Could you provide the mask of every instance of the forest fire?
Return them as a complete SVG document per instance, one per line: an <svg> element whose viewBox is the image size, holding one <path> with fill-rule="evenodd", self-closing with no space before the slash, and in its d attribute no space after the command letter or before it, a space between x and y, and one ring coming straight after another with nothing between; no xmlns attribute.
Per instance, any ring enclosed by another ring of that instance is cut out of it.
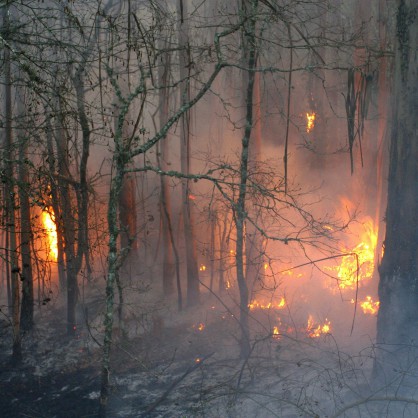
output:
<svg viewBox="0 0 418 418"><path fill-rule="evenodd" d="M338 269L339 288L343 289L355 289L359 281L370 279L373 275L375 264L375 252L378 234L374 227L373 223L370 219L363 224L364 230L360 237L361 242L351 249L346 249L344 250L348 255L344 257Z"/></svg>
<svg viewBox="0 0 418 418"><path fill-rule="evenodd" d="M57 234L56 226L54 220L54 215L51 208L47 211L42 211L42 222L45 234L47 238L47 251L48 255L53 261L57 261L58 257L58 253Z"/></svg>
<svg viewBox="0 0 418 418"><path fill-rule="evenodd" d="M331 331L331 322L326 318L324 323L322 325L320 324L316 325L312 315L309 315L308 319L308 323L306 329L307 333L310 338L317 338L323 335L329 334Z"/></svg>
<svg viewBox="0 0 418 418"><path fill-rule="evenodd" d="M306 128L306 132L309 133L312 131L315 125L314 123L316 118L316 113L314 112L310 112L312 113L306 113L306 121L307 119Z"/></svg>

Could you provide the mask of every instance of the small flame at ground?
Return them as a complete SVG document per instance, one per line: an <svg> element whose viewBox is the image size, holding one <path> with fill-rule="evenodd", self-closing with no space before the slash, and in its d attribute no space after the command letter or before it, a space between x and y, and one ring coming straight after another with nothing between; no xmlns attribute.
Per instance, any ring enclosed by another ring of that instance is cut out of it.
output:
<svg viewBox="0 0 418 418"><path fill-rule="evenodd" d="M310 112L312 113L306 113L307 124L306 125L306 132L309 133L312 131L315 125L314 122L316 118L316 113L314 112Z"/></svg>
<svg viewBox="0 0 418 418"><path fill-rule="evenodd" d="M321 335L328 334L331 332L331 322L327 319L326 318L324 324L322 324L316 325L312 316L313 315L309 315L308 322L308 324L306 330L308 333L309 337L313 338L317 338L321 336Z"/></svg>
<svg viewBox="0 0 418 418"><path fill-rule="evenodd" d="M205 324L203 323L198 323L197 325L193 325L193 329L194 328L199 331L202 332L205 328Z"/></svg>
<svg viewBox="0 0 418 418"><path fill-rule="evenodd" d="M361 303L360 305L362 309L365 314L369 314L373 315L377 313L379 309L380 302L378 301L374 302L371 296L366 296L366 300Z"/></svg>
<svg viewBox="0 0 418 418"><path fill-rule="evenodd" d="M202 264L199 268L199 271L203 272L206 271L206 266Z"/></svg>
<svg viewBox="0 0 418 418"><path fill-rule="evenodd" d="M48 242L48 246L49 256L56 262L58 258L58 252L57 235L56 226L54 220L54 216L52 212L48 211L42 211L42 221L44 229Z"/></svg>
<svg viewBox="0 0 418 418"><path fill-rule="evenodd" d="M273 332L272 332L274 340L275 339L279 339L280 337L279 329L278 326L274 326L273 328Z"/></svg>
<svg viewBox="0 0 418 418"><path fill-rule="evenodd" d="M255 300L251 301L248 306L250 310L260 309L264 310L273 309L281 309L285 307L286 305L286 301L284 297L282 297L278 303L268 302L262 302Z"/></svg>

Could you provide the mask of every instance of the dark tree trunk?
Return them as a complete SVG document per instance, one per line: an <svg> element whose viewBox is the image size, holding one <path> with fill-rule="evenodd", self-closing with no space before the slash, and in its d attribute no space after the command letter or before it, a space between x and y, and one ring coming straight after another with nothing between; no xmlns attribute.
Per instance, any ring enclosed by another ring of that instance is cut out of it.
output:
<svg viewBox="0 0 418 418"><path fill-rule="evenodd" d="M378 355L375 364L375 377L387 379L385 384L400 379L407 379L405 372L417 369L416 360L418 353L418 273L418 140L417 136L418 130L417 118L418 104L418 65L417 52L418 42L417 7L416 0L399 0L398 4L397 17L397 39L393 96L393 117L389 167L388 200L386 219L385 253L379 270L380 276L379 291L380 305L377 328Z"/></svg>
<svg viewBox="0 0 418 418"><path fill-rule="evenodd" d="M245 127L241 145L240 170L240 179L238 200L235 206L234 214L237 232L236 245L236 257L237 279L240 297L240 324L241 330L240 353L241 358L246 359L250 354L249 308L249 293L247 279L245 275L244 262L244 256L245 252L244 245L246 213L246 204L249 169L249 158L250 140L254 121L253 114L253 100L255 73L252 71L256 65L256 39L255 35L256 17L253 15L256 13L258 4L257 0L252 0L248 5L250 16L249 22L246 28L246 35L248 43L249 52L247 65L249 70L246 92L246 108Z"/></svg>
<svg viewBox="0 0 418 418"><path fill-rule="evenodd" d="M174 282L175 265L174 262L174 243L172 239L172 220L171 199L169 185L169 179L162 175L160 179L161 185L160 200L162 247L163 271L163 290L164 296L169 296L173 294L175 289ZM169 50L169 38L164 37L160 42L160 47L163 52L161 55L161 62L158 71L158 76L160 88L159 97L159 110L158 114L159 120L159 129L162 129L169 117L169 100L170 96L169 85L171 62L171 53ZM169 141L166 139L160 143L160 150L159 165L164 172L170 170L169 161ZM167 14L165 2L159 1L159 7ZM162 23L167 26L169 23L165 17L162 17ZM182 297L180 289L179 301Z"/></svg>
<svg viewBox="0 0 418 418"><path fill-rule="evenodd" d="M121 226L121 231L120 236L122 248L130 247L130 254L135 254L138 247L138 242L136 238L137 230L136 201L136 188L134 175L126 175L123 180L119 204L119 214Z"/></svg>
<svg viewBox="0 0 418 418"><path fill-rule="evenodd" d="M28 331L33 328L33 309L34 305L33 288L33 281L31 251L32 234L30 212L30 204L27 190L29 186L27 166L25 162L27 143L27 138L19 138L19 158L20 162L19 171L19 194L21 225L20 238L22 269L21 277L22 283L22 295L21 318L21 326L22 330Z"/></svg>
<svg viewBox="0 0 418 418"><path fill-rule="evenodd" d="M246 246L245 250L246 254L246 266L245 273L248 289L249 287L249 299L253 298L255 293L263 287L263 238L260 232L253 223L247 221L246 226L245 242ZM257 164L260 160L262 147L261 104L261 82L259 73L254 73L254 80L253 105L253 126L249 148L249 157L248 161L249 175L256 175ZM259 208L250 201L247 210L254 223L260 226L262 221ZM258 64L255 61L254 65Z"/></svg>
<svg viewBox="0 0 418 418"><path fill-rule="evenodd" d="M188 179L182 179L182 208L186 254L187 278L187 305L192 306L198 304L200 292L199 277L196 248L196 242L194 234L194 223L192 209L190 202L191 189L191 185ZM188 79L191 66L190 59L189 32L187 21L187 11L186 2L179 0L177 5L180 57L180 79L184 80L183 87L180 91L181 107L190 101L190 80ZM180 123L181 172L187 175L190 171L190 111L187 111L182 115Z"/></svg>
<svg viewBox="0 0 418 418"><path fill-rule="evenodd" d="M55 181L51 181L50 188L51 186L51 202L53 211L55 215L55 222L57 234L57 248L58 252L57 256L58 272L59 283L61 292L64 292L66 288L66 278L64 254L64 239L63 235L62 224L59 220L60 217L59 190ZM53 129L50 116L46 120L46 143L49 156L48 163L51 176L52 178L57 171L53 140ZM46 107L45 112L47 114L51 113L50 109Z"/></svg>
<svg viewBox="0 0 418 418"><path fill-rule="evenodd" d="M15 210L16 206L16 200L14 182L14 166L12 120L12 88L11 61L10 50L6 47L4 50L4 67L5 89L5 100L4 104L5 112L5 140L4 149L5 171L6 174L4 179L5 185L6 221L6 232L9 238L9 264L6 268L10 269L12 305L12 323L13 337L12 360L15 362L20 362L22 357L20 331L20 291L18 258L17 247ZM3 8L3 27L4 35L7 39L10 29L9 7L8 5Z"/></svg>

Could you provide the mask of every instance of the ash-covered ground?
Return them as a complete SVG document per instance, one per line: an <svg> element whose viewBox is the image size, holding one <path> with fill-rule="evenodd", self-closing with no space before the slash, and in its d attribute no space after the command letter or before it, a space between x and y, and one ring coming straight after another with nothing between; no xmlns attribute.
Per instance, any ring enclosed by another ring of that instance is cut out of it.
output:
<svg viewBox="0 0 418 418"><path fill-rule="evenodd" d="M338 333L325 333L315 339L283 314L279 335L274 332L277 321L277 312L267 309L251 310L252 350L250 359L238 359L239 327L236 308L224 305L206 295L200 307L174 313L164 304L158 311L132 314L124 329L115 328L111 380L112 387L108 417L258 417L262 418L277 417L293 418L300 417L418 417L417 405L409 401L401 402L370 385L373 362L373 341L360 333L344 340ZM20 366L10 364L11 329L7 322L1 321L0 417L60 418L65 417L97 417L100 386L101 340L100 315L79 327L76 338L66 337L61 319L66 313L56 305L43 309L42 317L38 314L36 330L24 337L24 359Z"/></svg>

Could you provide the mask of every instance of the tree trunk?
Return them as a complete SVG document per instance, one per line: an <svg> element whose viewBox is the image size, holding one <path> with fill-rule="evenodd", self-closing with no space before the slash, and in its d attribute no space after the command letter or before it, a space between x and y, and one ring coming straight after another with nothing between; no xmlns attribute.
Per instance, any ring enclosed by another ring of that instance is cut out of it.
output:
<svg viewBox="0 0 418 418"><path fill-rule="evenodd" d="M182 179L182 208L186 254L187 280L187 306L193 306L199 303L199 278L196 248L196 241L194 235L194 224L192 210L190 203L191 187L188 179ZM183 106L190 101L190 87L189 70L191 66L190 59L189 34L189 30L187 22L187 3L182 0L178 0L177 4L180 59L180 79L183 80L183 88L179 90L181 95L180 102L180 106ZM186 111L182 116L180 121L181 172L186 175L190 173L190 111Z"/></svg>
<svg viewBox="0 0 418 418"><path fill-rule="evenodd" d="M110 372L110 352L112 344L112 331L114 319L114 288L116 279L119 272L118 257L120 256L117 243L119 234L118 211L118 206L119 198L123 183L123 174L124 164L120 156L115 153L114 161L116 161L116 172L111 184L108 206L109 248L108 261L108 269L106 285L106 304L104 324L104 337L102 363L101 385L99 417L105 417L109 394Z"/></svg>
<svg viewBox="0 0 418 418"><path fill-rule="evenodd" d="M257 10L258 0L252 0L249 9L249 22L246 31L247 43L249 51L247 66L249 70L246 94L246 123L242 143L240 163L240 175L239 194L234 213L237 233L236 250L236 257L237 279L240 297L240 324L241 330L240 353L241 358L246 359L250 354L249 310L249 296L247 278L245 277L244 262L244 243L245 231L246 209L247 187L249 172L248 172L250 140L253 124L253 98L255 74L253 70L256 65L256 40L255 33L256 19L255 14Z"/></svg>
<svg viewBox="0 0 418 418"><path fill-rule="evenodd" d="M67 293L67 333L70 335L74 334L76 329L76 308L78 297L78 287L77 272L75 268L75 222L71 197L69 180L71 176L69 169L68 152L68 146L66 136L61 128L57 133L56 141L58 158L58 171L60 174L58 182L58 187L60 199L60 212L58 216L58 223L60 228L62 228L62 233L64 244L65 265Z"/></svg>
<svg viewBox="0 0 418 418"><path fill-rule="evenodd" d="M163 278L163 292L165 296L171 296L174 292L174 279L175 267L173 255L173 244L170 231L172 231L171 224L172 220L171 199L168 178L164 176L160 176L161 187L160 196L160 202L162 237ZM158 74L160 90L159 95L159 110L158 114L159 120L159 129L161 129L168 119L169 109L169 80L171 65L171 54L168 50L169 46L169 39L164 36L159 45L161 52L161 62L158 69ZM166 137L161 143L160 150L159 165L164 172L170 170L169 163L169 143ZM167 12L162 0L159 5L165 13ZM168 24L164 16L161 24L166 25ZM180 301L183 295L179 294Z"/></svg>
<svg viewBox="0 0 418 418"><path fill-rule="evenodd" d="M16 231L16 221L15 214L16 202L14 186L14 166L12 120L12 94L11 63L10 50L6 47L4 50L5 108L5 144L4 149L5 171L7 174L5 178L6 222L6 232L9 237L9 263L11 282L12 310L12 322L13 338L12 361L16 362L20 362L22 357L21 347L20 324L20 292L19 273ZM8 5L3 8L3 29L6 40L10 31L9 7Z"/></svg>
<svg viewBox="0 0 418 418"><path fill-rule="evenodd" d="M121 247L124 248L130 247L129 253L134 255L138 247L137 232L137 219L136 212L137 208L136 203L136 184L134 175L128 175L124 177L120 196L119 209L119 213L121 225L121 231L120 235L121 243Z"/></svg>
<svg viewBox="0 0 418 418"><path fill-rule="evenodd" d="M380 305L377 327L377 338L378 350L374 370L376 379L386 379L385 384L402 382L407 386L410 379L406 376L415 376L413 371L417 372L416 360L418 353L418 329L416 325L418 317L418 191L417 183L418 175L418 127L416 114L418 109L418 61L417 56L418 40L417 9L415 0L399 0L398 4L397 17L397 39L392 109L393 113L389 167L385 249L384 255L379 271L380 275L379 292Z"/></svg>
<svg viewBox="0 0 418 418"><path fill-rule="evenodd" d="M19 154L19 198L21 223L20 228L20 241L22 269L21 277L22 283L21 329L29 332L33 327L33 309L34 305L31 248L32 234L29 197L28 195L29 181L26 160L28 139L20 136L18 140Z"/></svg>
<svg viewBox="0 0 418 418"><path fill-rule="evenodd" d="M60 204L59 189L55 181L51 181L50 185L51 189L51 202L53 211L55 215L55 223L57 234L57 248L58 252L57 256L58 272L59 285L62 292L66 292L66 278L64 254L64 239L63 235L62 224L60 221ZM57 169L53 141L53 129L50 116L46 120L46 141L49 158L48 161L50 175L53 179ZM45 108L45 114L50 114L51 112L50 108Z"/></svg>
<svg viewBox="0 0 418 418"><path fill-rule="evenodd" d="M245 273L246 277L247 285L249 289L249 298L251 299L254 293L262 288L263 272L263 238L258 230L253 223L246 222L245 235L246 269ZM257 169L257 164L261 156L261 140L262 136L261 113L261 106L260 77L260 73L254 73L254 80L253 105L253 118L254 120L249 147L249 158L248 163L250 174L254 176ZM247 209L254 223L260 225L261 220L259 207L253 206L251 201L249 209Z"/></svg>

